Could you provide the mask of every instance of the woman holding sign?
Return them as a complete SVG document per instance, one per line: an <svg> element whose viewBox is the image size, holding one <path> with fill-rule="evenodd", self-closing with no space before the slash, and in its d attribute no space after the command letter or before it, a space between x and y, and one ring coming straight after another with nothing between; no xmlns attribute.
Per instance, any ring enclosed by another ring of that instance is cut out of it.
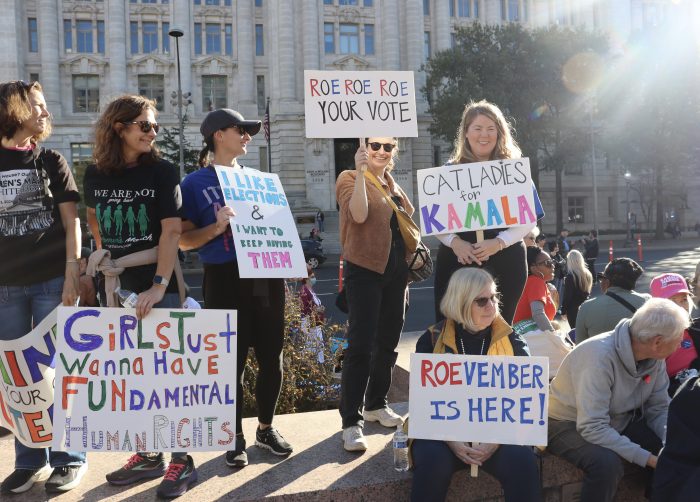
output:
<svg viewBox="0 0 700 502"><path fill-rule="evenodd" d="M499 297L495 282L489 273L481 269L465 268L455 271L450 280L440 306L444 319L428 329L419 339L416 346L416 353L446 353L471 355L530 356L527 344L521 336L514 333L508 324L499 314ZM500 482L507 502L530 502L542 500L539 474L535 455L530 447L524 446L479 443L471 445L465 442L415 439L411 446L414 474L410 500L415 502L445 500L453 472L474 465L480 466Z"/></svg>
<svg viewBox="0 0 700 502"><path fill-rule="evenodd" d="M396 427L402 423L402 418L387 406L387 396L391 383L391 374L397 355L395 351L403 327L406 303L408 270L405 247L395 211L405 211L410 215L414 210L407 196L390 175L398 151L396 139L391 137L373 137L361 141L355 157L356 170L346 170L339 175L336 185L336 198L340 208L340 241L347 264L345 282L349 310L348 345L344 358L341 385L340 413L342 418L344 448L349 451L364 451L368 447L362 431L363 420L376 421L386 427Z"/></svg>
<svg viewBox="0 0 700 502"><path fill-rule="evenodd" d="M484 268L494 276L502 295L501 313L506 322L511 322L527 276L525 249L522 239L537 225L533 224L504 228L484 230L484 240L478 242L476 231L471 231L437 236L442 244L439 248L434 286L436 320L441 320L443 316L440 309L441 301L453 272L463 266ZM495 105L486 101L467 104L457 134L453 154L447 165L468 164L499 159L520 158L521 152L511 133L511 128L500 109ZM538 218L542 218L541 205L535 191L535 202Z"/></svg>
<svg viewBox="0 0 700 502"><path fill-rule="evenodd" d="M188 175L182 182L183 204L183 232L180 244L182 250L198 249L204 269L202 289L206 308L223 309L234 309L238 310L236 428L235 449L226 453L226 463L231 467L242 467L248 465L245 440L242 429L243 390L242 383L249 347L254 347L259 369L255 393L258 410L258 426L255 445L280 456L291 455L292 447L271 424L282 384L282 354L284 335L284 279L253 279L240 277L230 220L236 214L225 203L214 165L242 168L238 163L238 157L246 154L251 138L261 129L261 121L247 120L238 112L228 109L218 109L207 114L200 127L205 145L200 154L200 169Z"/></svg>

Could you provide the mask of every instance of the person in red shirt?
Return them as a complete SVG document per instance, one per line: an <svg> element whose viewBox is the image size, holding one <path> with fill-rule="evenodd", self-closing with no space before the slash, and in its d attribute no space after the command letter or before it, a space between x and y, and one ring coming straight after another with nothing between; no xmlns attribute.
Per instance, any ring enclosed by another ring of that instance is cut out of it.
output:
<svg viewBox="0 0 700 502"><path fill-rule="evenodd" d="M555 264L551 257L540 248L536 246L529 246L527 250L528 275L525 287L516 308L513 325L523 320L532 318L536 323L539 329L543 331L550 331L554 329L551 322L554 318L557 309L547 284L554 276Z"/></svg>

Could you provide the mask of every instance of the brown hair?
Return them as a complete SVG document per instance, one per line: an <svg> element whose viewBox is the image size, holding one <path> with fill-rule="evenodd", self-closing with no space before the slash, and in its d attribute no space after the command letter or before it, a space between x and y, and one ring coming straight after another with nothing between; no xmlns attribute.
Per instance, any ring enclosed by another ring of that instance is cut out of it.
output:
<svg viewBox="0 0 700 502"><path fill-rule="evenodd" d="M99 118L95 126L95 145L93 153L97 169L106 174L116 174L124 171L126 162L123 155L123 143L120 134L125 122L129 122L134 120L145 111L150 109L157 115L156 102L143 96L133 95L126 95L115 99L109 103ZM153 144L149 153L141 154L138 159L139 163L151 163L156 161L160 158L158 148Z"/></svg>
<svg viewBox="0 0 700 502"><path fill-rule="evenodd" d="M0 84L0 136L3 138L12 138L22 126L32 115L32 106L30 100L30 92L37 92L43 94L43 90L39 82L34 82L28 83L18 80ZM45 139L50 136L52 130L50 117L43 132L38 136L32 136L32 143L36 143Z"/></svg>
<svg viewBox="0 0 700 502"><path fill-rule="evenodd" d="M521 151L512 135L511 127L501 111L496 105L485 100L471 102L465 106L462 118L454 143L454 148L450 162L454 164L458 164L478 162L470 148L466 135L468 129L472 122L480 115L487 117L496 124L498 135L496 145L491 155L491 159L500 159L517 158L521 157Z"/></svg>

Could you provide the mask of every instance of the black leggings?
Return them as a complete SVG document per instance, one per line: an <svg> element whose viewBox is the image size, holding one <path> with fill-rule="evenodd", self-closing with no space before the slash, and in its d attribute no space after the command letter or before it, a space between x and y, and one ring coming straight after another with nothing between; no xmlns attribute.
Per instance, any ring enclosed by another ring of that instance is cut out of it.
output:
<svg viewBox="0 0 700 502"><path fill-rule="evenodd" d="M243 376L249 348L253 346L259 367L255 392L258 411L258 421L264 424L271 424L281 387L283 374L282 355L284 336L284 279L240 279L237 261L222 264L204 264L203 293L206 308L221 309L236 309L238 314L237 357L236 433L242 432ZM254 296L254 287L261 292L267 289L267 296Z"/></svg>
<svg viewBox="0 0 700 502"><path fill-rule="evenodd" d="M527 279L527 268L525 246L521 241L506 248L492 256L480 267L487 271L494 277L498 290L501 295L501 303L500 312L505 321L511 324L515 313L516 308ZM434 285L434 290L436 322L445 318L440 311L440 303L446 291L448 283L453 273L461 267L479 267L475 264L469 265L463 265L459 263L453 250L441 244L438 252Z"/></svg>

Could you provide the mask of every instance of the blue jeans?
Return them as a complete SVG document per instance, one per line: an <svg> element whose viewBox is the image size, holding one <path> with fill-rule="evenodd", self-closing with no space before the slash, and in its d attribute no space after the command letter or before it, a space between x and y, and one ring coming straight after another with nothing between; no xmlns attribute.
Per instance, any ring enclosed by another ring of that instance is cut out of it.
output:
<svg viewBox="0 0 700 502"><path fill-rule="evenodd" d="M415 439L411 445L414 472L411 493L411 502L444 501L451 482L453 472L471 467L456 457L445 441ZM496 451L480 468L495 477L501 484L506 502L536 502L542 500L540 478L536 458L530 446L500 445Z"/></svg>
<svg viewBox="0 0 700 502"><path fill-rule="evenodd" d="M40 323L61 301L64 280L62 276L44 282L26 286L0 286L0 317L2 324L0 331L0 340L12 340L20 338L30 332L36 324ZM42 467L48 462L51 467L57 467L71 465L80 465L86 462L85 452L70 452L54 451L50 448L31 448L24 445L15 439L15 469L38 469Z"/></svg>

